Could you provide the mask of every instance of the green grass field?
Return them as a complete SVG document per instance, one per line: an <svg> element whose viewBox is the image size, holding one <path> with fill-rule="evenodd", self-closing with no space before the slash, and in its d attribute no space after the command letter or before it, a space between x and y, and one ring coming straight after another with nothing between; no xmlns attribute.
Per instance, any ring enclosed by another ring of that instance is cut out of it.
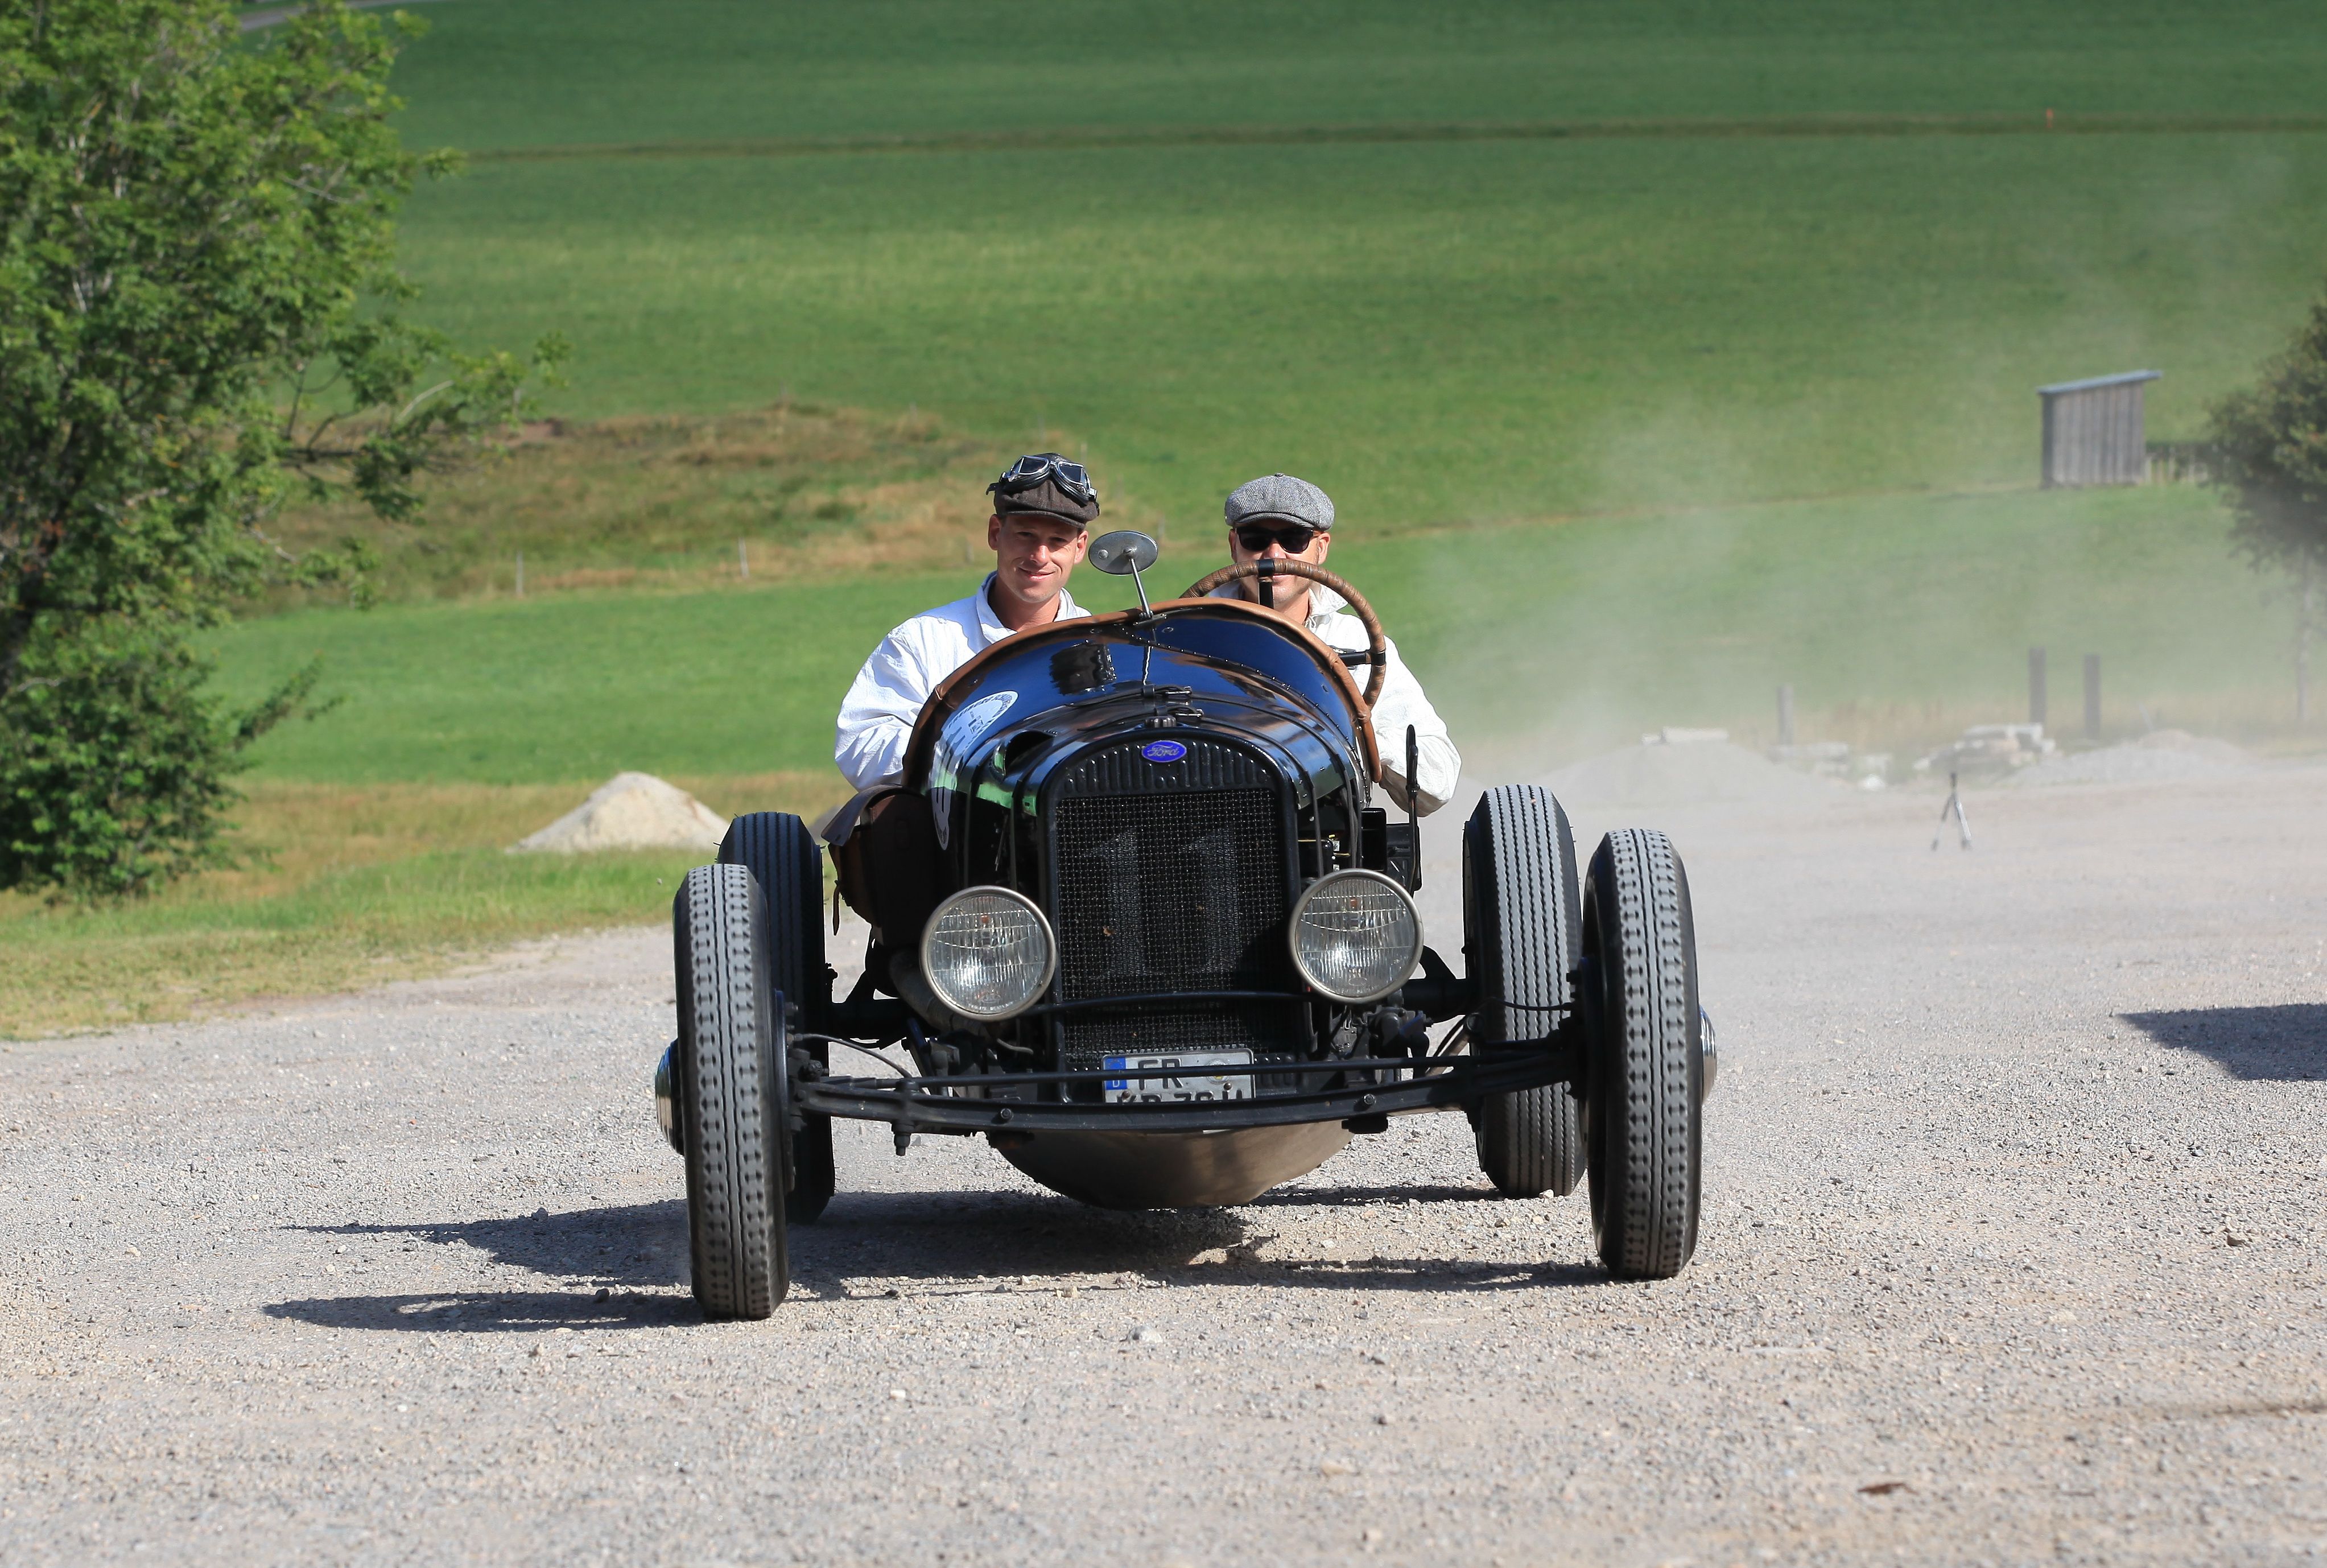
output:
<svg viewBox="0 0 2327 1568"><path fill-rule="evenodd" d="M412 140L490 148L1120 126L1307 126L1849 114L2080 113L2278 114L2319 112L2327 41L2317 7L2294 0L2195 6L2172 0L2073 0L2034 6L1994 0L1760 0L1747 7L1690 0L1487 0L1429 8L1391 0L861 0L853 5L667 0L646 12L624 0L457 0L420 11L434 31L403 68Z"/></svg>
<svg viewBox="0 0 2327 1568"><path fill-rule="evenodd" d="M1028 443L1070 426L1112 487L1185 523L1216 515L1220 495L1253 472L1285 468L1324 481L1360 528L1529 517L1600 508L2024 480L2034 472L2039 383L2119 369L2156 368L2155 432L2193 435L2204 407L2284 337L2327 258L2327 135L1729 139L1138 149L489 164L416 207L407 249L439 318L467 336L514 341L560 324L577 341L576 388L559 402L582 413L752 404L792 391L873 408L918 404L958 425ZM1033 212L1010 210L1016 191L1045 192Z"/></svg>
<svg viewBox="0 0 2327 1568"><path fill-rule="evenodd" d="M1005 443L1071 428L1117 490L1188 522L1248 473L1282 466L1319 477L1365 527L1532 517L1605 507L2015 481L2033 472L2037 383L2117 369L2161 368L2153 429L2179 436L2285 332L2327 261L2327 17L2314 7L1927 6L1477 6L1460 13L1300 7L677 6L511 4L441 6L403 69L412 137L485 150L631 145L648 154L490 159L414 202L405 249L435 317L470 338L516 341L559 326L580 349L566 409L582 414L743 407L794 394L876 409L918 406ZM1285 144L1236 137L1294 126L1371 126L1385 138L1452 122L1544 126L1647 117L1662 132L1834 117L2010 113L2030 130L2014 135L1672 135ZM2310 131L2042 135L2046 106L2065 116L2278 117ZM919 135L918 151L797 155L752 138ZM1092 145L1077 132L1220 135L1220 141ZM1027 148L946 140L1017 131L1054 138Z"/></svg>
<svg viewBox="0 0 2327 1568"><path fill-rule="evenodd" d="M1766 733L1772 687L1794 684L1810 732L1912 751L1970 720L2018 714L2027 645L2104 656L2112 726L2154 720L2282 742L2290 611L2224 547L2222 516L2204 491L2035 492L2037 383L2152 367L2151 434L2182 438L2290 331L2327 267L2327 12L2314 4L706 4L700 0L451 0L398 69L410 143L469 148L472 172L415 196L403 235L425 318L479 345L564 331L578 353L551 411L582 424L441 487L435 530L380 529L395 603L364 615L279 598L212 640L228 692L249 693L319 652L339 707L262 743L242 832L262 860L130 908L91 913L0 898L0 1032L83 1026L417 972L519 935L660 916L678 856L572 865L500 853L620 767L662 771L727 811L827 802L831 715L847 675L887 625L976 580L956 559L976 521L977 471L1038 440L1089 453L1117 518L1170 525L1166 588L1215 563L1219 498L1249 474L1284 467L1332 490L1346 526L1333 562L1373 594L1471 753L1506 777L1670 723ZM321 541L358 525L326 511L285 519L289 537ZM733 572L736 539L762 553L748 585ZM533 566L532 596L509 597L518 550Z"/></svg>

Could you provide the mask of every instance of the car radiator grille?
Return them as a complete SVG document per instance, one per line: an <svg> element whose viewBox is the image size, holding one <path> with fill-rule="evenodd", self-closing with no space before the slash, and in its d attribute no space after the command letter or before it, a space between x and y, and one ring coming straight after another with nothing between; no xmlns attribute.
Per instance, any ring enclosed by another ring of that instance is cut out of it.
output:
<svg viewBox="0 0 2327 1568"><path fill-rule="evenodd" d="M1292 976L1283 948L1289 902L1284 825L1273 777L1258 761L1233 747L1191 738L1186 760L1165 767L1149 764L1129 745L1079 760L1063 781L1054 812L1054 919L1060 938L1061 999L1193 991L1285 989ZM1062 1067L1093 1068L1107 1054L1252 1048L1259 1059L1298 1056L1306 1036L1301 1004L1257 1002L1191 1003L1058 1015Z"/></svg>

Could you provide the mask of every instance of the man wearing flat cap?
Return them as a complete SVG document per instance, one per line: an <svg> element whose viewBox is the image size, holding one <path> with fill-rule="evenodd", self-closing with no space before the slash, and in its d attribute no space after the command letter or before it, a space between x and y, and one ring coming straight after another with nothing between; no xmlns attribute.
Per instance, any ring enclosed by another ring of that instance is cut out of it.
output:
<svg viewBox="0 0 2327 1568"><path fill-rule="evenodd" d="M1065 591L1069 574L1086 555L1089 526L1099 515L1099 499L1084 467L1051 453L1020 457L988 490L994 498L987 545L995 552L995 568L973 594L915 616L891 631L865 662L845 698L836 721L836 761L853 787L860 790L899 780L913 725L935 687L977 652L1019 630L1087 614Z"/></svg>
<svg viewBox="0 0 2327 1568"><path fill-rule="evenodd" d="M1425 816L1450 799L1460 775L1461 759L1444 723L1395 646L1388 642L1384 684L1371 717L1382 757L1384 788L1397 803ZM1329 552L1336 511L1324 490L1296 477L1277 473L1251 480L1229 495L1224 509L1232 560L1241 565L1269 558L1322 565ZM1360 652L1368 647L1368 636L1357 617L1344 612L1346 601L1328 587L1303 577L1289 575L1274 579L1275 610L1341 652ZM1259 583L1248 577L1219 588L1214 596L1239 596L1260 602ZM1409 725L1416 732L1416 779L1407 780L1406 737Z"/></svg>
<svg viewBox="0 0 2327 1568"><path fill-rule="evenodd" d="M1016 631L1087 614L1065 591L1070 574L1086 556L1089 526L1099 514L1099 499L1083 466L1048 452L1020 457L987 489L994 498L986 537L996 565L973 594L912 617L891 631L864 663L843 700L836 723L836 761L858 794L821 823L818 832L832 846L841 893L883 938L883 925L902 933L917 933L942 892L938 873L940 853L930 812L920 798L898 788L914 724L935 688L978 652Z"/></svg>

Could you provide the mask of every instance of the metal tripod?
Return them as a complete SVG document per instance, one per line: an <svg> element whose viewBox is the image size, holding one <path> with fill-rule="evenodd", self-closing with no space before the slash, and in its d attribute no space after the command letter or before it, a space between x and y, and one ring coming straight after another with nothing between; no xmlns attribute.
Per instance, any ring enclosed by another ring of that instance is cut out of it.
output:
<svg viewBox="0 0 2327 1568"><path fill-rule="evenodd" d="M1949 776L1950 791L1939 815L1939 826L1935 832L1931 845L1933 852L1938 851L1949 817L1952 816L1958 826L1960 837L1960 848L1967 851L1972 848L1972 838L1958 784L1958 775L1952 771Z"/></svg>

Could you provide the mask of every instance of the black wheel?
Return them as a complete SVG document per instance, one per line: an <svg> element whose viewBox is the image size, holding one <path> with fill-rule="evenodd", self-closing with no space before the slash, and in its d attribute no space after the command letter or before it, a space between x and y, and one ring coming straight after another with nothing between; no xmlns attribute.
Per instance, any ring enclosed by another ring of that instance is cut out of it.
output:
<svg viewBox="0 0 2327 1568"><path fill-rule="evenodd" d="M767 1318L789 1288L783 1174L790 1167L788 1045L781 994L771 986L766 937L767 904L757 882L742 866L723 863L691 870L673 902L678 1028L677 1060L685 1115L687 1200L694 1294L709 1321Z"/></svg>
<svg viewBox="0 0 2327 1568"><path fill-rule="evenodd" d="M1569 1011L1580 950L1580 912L1572 832L1565 812L1550 791L1533 786L1507 786L1488 789L1465 826L1464 867L1467 967L1479 979L1481 1004L1470 1025L1474 1041L1532 1041L1574 1031ZM1501 1194L1517 1199L1572 1192L1585 1166L1583 1106L1572 1084L1561 1083L1485 1097L1475 1108L1474 1124L1480 1167Z"/></svg>
<svg viewBox="0 0 2327 1568"><path fill-rule="evenodd" d="M1598 1250L1609 1269L1621 1279L1666 1279L1677 1274L1694 1253L1700 1207L1703 1051L1693 918L1685 869L1666 835L1650 830L1625 830L1607 835L1593 859L1584 895L1584 943L1591 985L1586 1110L1590 1136L1590 1202Z"/></svg>
<svg viewBox="0 0 2327 1568"><path fill-rule="evenodd" d="M821 856L813 835L798 817L781 813L752 813L734 818L722 842L717 861L749 867L768 901L767 944L773 986L796 1006L798 1028L812 1032L824 1030L830 1003L831 978L824 953ZM790 1139L794 1164L787 1183L786 1217L790 1224L811 1224L829 1203L836 1183L830 1118L808 1113ZM828 1063L827 1049L819 1041L800 1047L818 1064Z"/></svg>
<svg viewBox="0 0 2327 1568"><path fill-rule="evenodd" d="M812 833L798 817L782 813L752 813L733 818L718 851L718 863L747 866L763 891L768 911L766 932L772 985L798 1007L802 1029L819 1030L829 1004L831 976L826 966L822 910L821 855Z"/></svg>

